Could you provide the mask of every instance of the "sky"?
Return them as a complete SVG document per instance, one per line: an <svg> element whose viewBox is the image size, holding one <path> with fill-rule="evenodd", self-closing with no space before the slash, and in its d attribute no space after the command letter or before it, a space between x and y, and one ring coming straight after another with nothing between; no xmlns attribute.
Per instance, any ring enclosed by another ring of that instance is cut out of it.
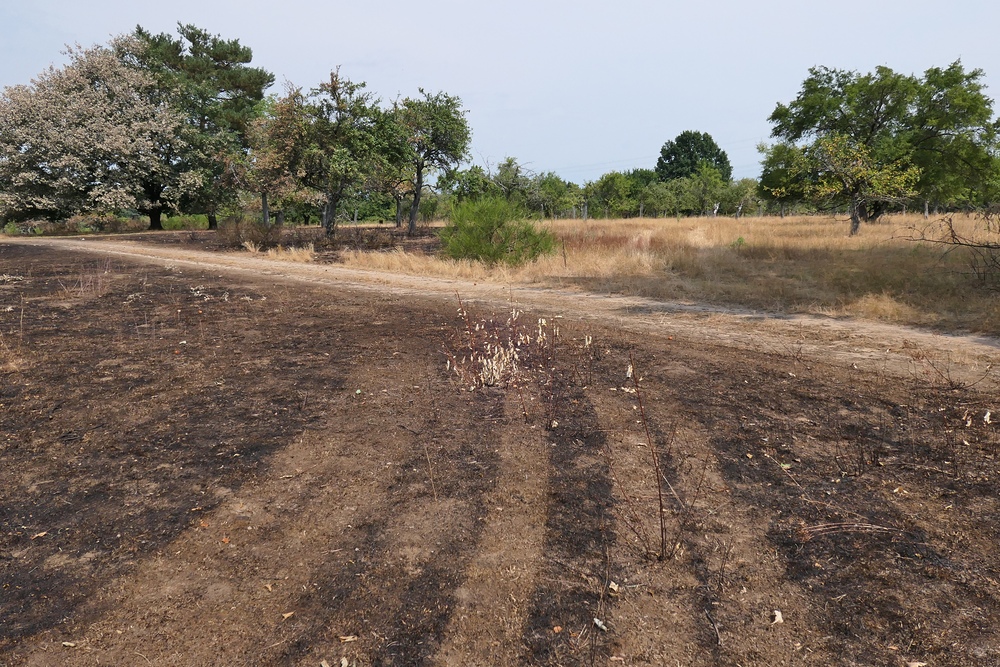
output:
<svg viewBox="0 0 1000 667"><path fill-rule="evenodd" d="M687 129L709 133L729 156L736 178L759 176L758 143L769 140L768 117L778 102L790 103L813 65L866 72L883 65L910 75L961 60L966 69L983 68L989 97L1000 95L1000 45L994 35L1000 23L1000 3L983 0L906 0L770 1L510 0L488 3L465 0L381 1L307 0L175 0L151 3L141 0L0 0L0 88L27 82L51 65L62 66L66 44L99 45L140 25L152 32L176 33L177 23L192 24L228 39L236 38L254 51L253 64L275 73L277 84L268 92L281 93L286 82L308 89L319 85L334 67L387 101L419 94L418 89L460 96L473 132L471 161L490 168L509 156L536 173L552 171L581 185L608 172L654 167L662 145Z"/></svg>

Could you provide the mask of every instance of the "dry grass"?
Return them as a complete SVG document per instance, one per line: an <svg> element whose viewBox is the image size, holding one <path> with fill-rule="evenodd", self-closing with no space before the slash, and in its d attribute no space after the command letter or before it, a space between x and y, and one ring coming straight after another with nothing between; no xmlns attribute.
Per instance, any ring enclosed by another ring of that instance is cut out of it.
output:
<svg viewBox="0 0 1000 667"><path fill-rule="evenodd" d="M284 261L305 263L314 262L316 255L313 242L299 247L287 247L279 246L269 249L265 252L265 256L269 259ZM259 249L250 251L259 253Z"/></svg>
<svg viewBox="0 0 1000 667"><path fill-rule="evenodd" d="M548 224L562 242L561 252L520 268L488 268L472 262L457 262L401 252L383 253L347 252L342 259L347 265L423 275L557 286L662 299L703 302L775 312L808 313L876 319L896 323L1000 333L1000 310L994 293L977 288L971 276L967 256L959 249L946 254L944 247L916 237L940 238L939 223L925 221L921 216L891 216L876 225L863 225L859 236L849 237L847 220L815 216L781 218L709 218L558 221ZM972 237L985 238L981 223L972 217L956 217L955 227Z"/></svg>

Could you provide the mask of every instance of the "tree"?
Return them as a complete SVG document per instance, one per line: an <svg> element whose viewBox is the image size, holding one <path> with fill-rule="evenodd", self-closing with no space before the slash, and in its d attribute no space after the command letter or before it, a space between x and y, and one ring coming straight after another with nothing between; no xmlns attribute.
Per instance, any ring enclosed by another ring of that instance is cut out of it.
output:
<svg viewBox="0 0 1000 667"><path fill-rule="evenodd" d="M339 68L331 72L330 79L306 95L298 89L292 89L275 107L274 129L288 128L279 132L272 132L270 150L275 151L273 162L279 169L283 168L303 186L316 191L323 202L321 222L328 236L334 233L338 211L343 200L355 194L371 176L384 166L387 145L393 135L391 119L379 106L378 100L364 90L365 83L354 83L339 74Z"/></svg>
<svg viewBox="0 0 1000 667"><path fill-rule="evenodd" d="M651 169L645 169L639 168L624 173L624 174L629 183L629 194L631 199L635 202L635 206L632 212L640 217L645 216L647 203L646 198L646 191L647 187L659 181L657 173Z"/></svg>
<svg viewBox="0 0 1000 667"><path fill-rule="evenodd" d="M655 170L662 182L690 176L696 173L701 162L707 162L727 181L732 177L732 169L727 154L719 147L709 134L695 131L684 131L673 140L668 141L662 146Z"/></svg>
<svg viewBox="0 0 1000 667"><path fill-rule="evenodd" d="M717 214L718 208L724 195L728 182L716 168L707 161L701 161L695 173L686 179L689 183L691 196L693 197L697 212L701 214L708 214L710 207L713 215Z"/></svg>
<svg viewBox="0 0 1000 667"><path fill-rule="evenodd" d="M139 26L128 43L140 48L120 50L126 62L151 74L158 82L157 94L185 117L189 130L188 134L191 150L177 156L165 156L169 168L195 170L202 174L201 187L187 199L186 208L208 213L210 227L215 228L217 212L224 202L232 200L234 191L226 187L225 165L250 147L248 134L266 90L274 81L274 76L266 70L249 66L253 51L236 40L226 40L191 25L178 24L178 38L165 33L153 35ZM151 179L146 188L153 193L160 185ZM151 228L159 228L158 221L151 218Z"/></svg>
<svg viewBox="0 0 1000 667"><path fill-rule="evenodd" d="M302 91L289 85L285 96L280 98L269 98L261 103L257 118L253 121L247 131L248 152L232 153L231 161L223 173L233 190L242 189L259 194L264 224L270 224L270 199L282 199L291 202L300 203L311 199L301 177L306 174L297 172L303 164L310 126Z"/></svg>
<svg viewBox="0 0 1000 667"><path fill-rule="evenodd" d="M512 203L525 209L529 210L536 207L538 198L536 190L536 182L532 173L526 169L513 157L506 157L490 175L490 180L495 190L499 191L500 195Z"/></svg>
<svg viewBox="0 0 1000 667"><path fill-rule="evenodd" d="M724 189L722 195L721 210L728 215L732 215L737 218L741 217L760 203L759 194L759 184L757 180L752 178L745 178L737 180L731 180Z"/></svg>
<svg viewBox="0 0 1000 667"><path fill-rule="evenodd" d="M679 215L679 202L676 185L679 181L675 180L670 182L662 182L658 181L650 184L643 188L642 195L645 210L651 212L655 215Z"/></svg>
<svg viewBox="0 0 1000 667"><path fill-rule="evenodd" d="M436 170L444 171L455 166L467 157L471 133L460 98L441 92L431 94L420 88L421 98L405 98L398 109L398 120L405 129L409 148L409 158L413 172L412 202L409 219L408 234L415 233L420 201L428 172Z"/></svg>
<svg viewBox="0 0 1000 667"><path fill-rule="evenodd" d="M926 201L980 204L992 201L991 182L998 172L997 137L1000 121L993 121L993 101L985 95L982 79L984 73L978 69L966 72L959 61L944 69L932 68L927 70L917 98L912 121L906 139L914 147L913 162L920 170L920 179L915 188Z"/></svg>
<svg viewBox="0 0 1000 667"><path fill-rule="evenodd" d="M545 172L535 177L537 191L543 213L553 218L568 211L576 209L582 202L580 188L574 183L566 181L553 172Z"/></svg>
<svg viewBox="0 0 1000 667"><path fill-rule="evenodd" d="M136 48L128 38L117 38L110 46L68 50L70 62L62 68L44 71L30 86L7 87L0 98L0 214L9 219L40 217L57 220L82 212L136 210L154 215L167 208L175 208L182 197L200 187L200 174L172 163L189 145L182 116L157 96L157 83L145 73L125 66L116 53L122 48ZM155 192L145 187L150 178L159 184Z"/></svg>
<svg viewBox="0 0 1000 667"><path fill-rule="evenodd" d="M981 69L966 72L959 61L944 70L930 68L922 78L899 74L884 66L866 74L820 67L811 69L797 98L788 104L778 104L768 120L773 124L772 136L803 151L807 164L799 164L795 174L803 191L811 192L818 200L849 203L851 213L851 231L856 233L862 221L877 219L890 204L910 196L954 198L960 191L973 198L975 191L984 192L997 163L993 154L997 125L992 119L992 102L983 93ZM789 148L784 150L784 157L795 157ZM775 164L779 164L781 155L774 153Z"/></svg>
<svg viewBox="0 0 1000 667"><path fill-rule="evenodd" d="M369 192L382 194L391 198L395 206L395 227L401 227L404 209L404 198L412 194L411 187L415 177L406 127L401 123L398 107L381 114L381 159L375 160L373 170L366 179L365 187Z"/></svg>
<svg viewBox="0 0 1000 667"><path fill-rule="evenodd" d="M596 181L586 184L584 189L589 211L602 210L605 216L611 218L627 217L638 211L638 201L633 196L633 184L627 176L620 172L610 172L603 175Z"/></svg>
<svg viewBox="0 0 1000 667"><path fill-rule="evenodd" d="M471 200L475 200L490 195L495 196L499 194L496 186L491 177L483 167L478 165L473 165L465 169L452 169L442 174L439 180L439 186L454 197L458 203Z"/></svg>
<svg viewBox="0 0 1000 667"><path fill-rule="evenodd" d="M763 199L776 203L781 217L785 216L786 206L806 199L806 191L809 185L808 176L809 168L806 164L806 155L803 149L791 143L780 142L769 146L760 143L758 150L763 154L761 178L759 184L759 193Z"/></svg>

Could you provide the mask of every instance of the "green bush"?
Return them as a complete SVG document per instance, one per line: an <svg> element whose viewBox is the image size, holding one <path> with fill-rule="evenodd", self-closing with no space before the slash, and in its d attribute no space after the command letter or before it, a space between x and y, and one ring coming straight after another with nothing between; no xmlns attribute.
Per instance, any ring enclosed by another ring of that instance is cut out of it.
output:
<svg viewBox="0 0 1000 667"><path fill-rule="evenodd" d="M208 228L207 216L203 214L199 215L174 215L166 216L162 219L161 223L164 230L199 230Z"/></svg>
<svg viewBox="0 0 1000 667"><path fill-rule="evenodd" d="M517 266L554 252L556 247L556 238L548 229L541 229L525 218L524 210L503 198L484 197L476 200L461 202L453 208L449 224L441 230L442 250L445 255L454 259L473 259L490 265L501 263Z"/></svg>

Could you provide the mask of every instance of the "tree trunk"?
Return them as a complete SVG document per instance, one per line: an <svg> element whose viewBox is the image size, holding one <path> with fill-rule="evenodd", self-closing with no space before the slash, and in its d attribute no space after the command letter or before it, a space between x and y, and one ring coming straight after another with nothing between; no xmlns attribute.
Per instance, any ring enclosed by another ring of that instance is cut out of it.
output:
<svg viewBox="0 0 1000 667"><path fill-rule="evenodd" d="M923 212L924 219L928 219L929 217L929 200L925 199L924 204L924 214Z"/></svg>
<svg viewBox="0 0 1000 667"><path fill-rule="evenodd" d="M283 209L282 209L277 212L276 221L276 225L280 227L284 225L285 213Z"/></svg>
<svg viewBox="0 0 1000 667"><path fill-rule="evenodd" d="M163 230L162 223L162 208L157 207L149 210L148 214L150 219L150 230Z"/></svg>
<svg viewBox="0 0 1000 667"><path fill-rule="evenodd" d="M218 222L216 213L212 212L213 213L208 213L208 230L218 230Z"/></svg>
<svg viewBox="0 0 1000 667"><path fill-rule="evenodd" d="M863 204L855 198L852 198L850 205L850 213L851 225L849 234L852 236L856 235L859 231L862 217L865 213Z"/></svg>
<svg viewBox="0 0 1000 667"><path fill-rule="evenodd" d="M416 230L417 217L419 213L419 204L421 197L423 181L423 166L418 166L416 170L416 176L413 200L410 211L407 235L410 236L414 235Z"/></svg>
<svg viewBox="0 0 1000 667"><path fill-rule="evenodd" d="M329 199L324 205L322 213L321 223L327 237L332 236L334 232L332 222L334 215L332 212L332 207Z"/></svg>
<svg viewBox="0 0 1000 667"><path fill-rule="evenodd" d="M270 215L267 196L266 192L262 192L261 194L262 216L264 225L270 225Z"/></svg>
<svg viewBox="0 0 1000 667"><path fill-rule="evenodd" d="M403 209L403 198L399 196L395 197L396 206L395 227L400 229L402 225Z"/></svg>

